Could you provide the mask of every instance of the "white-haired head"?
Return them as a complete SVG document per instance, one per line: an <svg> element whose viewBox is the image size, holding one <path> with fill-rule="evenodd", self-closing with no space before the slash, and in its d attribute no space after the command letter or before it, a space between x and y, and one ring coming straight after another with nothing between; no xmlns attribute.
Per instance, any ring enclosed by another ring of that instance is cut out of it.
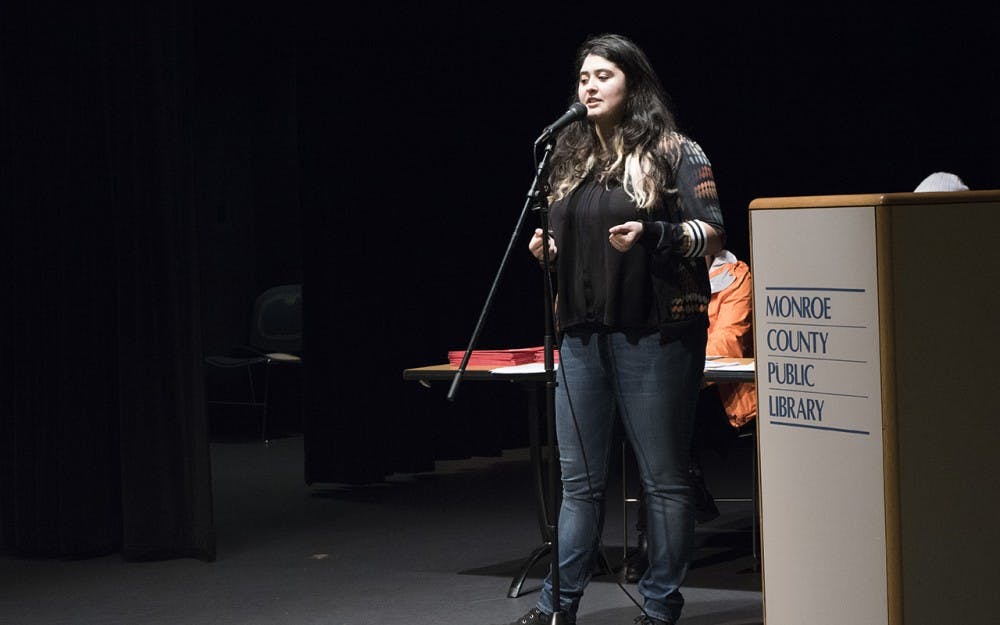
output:
<svg viewBox="0 0 1000 625"><path fill-rule="evenodd" d="M963 191L968 191L969 187L955 174L946 172L935 172L926 177L915 189L914 192L940 192Z"/></svg>

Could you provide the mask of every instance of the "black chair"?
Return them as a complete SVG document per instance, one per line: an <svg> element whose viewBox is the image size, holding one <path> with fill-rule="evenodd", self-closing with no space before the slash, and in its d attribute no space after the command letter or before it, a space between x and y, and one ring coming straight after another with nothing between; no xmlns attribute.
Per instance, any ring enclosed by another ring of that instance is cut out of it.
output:
<svg viewBox="0 0 1000 625"><path fill-rule="evenodd" d="M260 425L261 439L269 445L268 426L269 387L271 383L272 367L301 366L302 342L302 292L300 284L286 284L269 288L257 297L253 305L248 344L234 346L227 355L206 356L204 360L209 367L222 370L245 370L245 386L241 383L236 386L243 388L238 395L231 390L217 395L208 391L210 385L206 385L207 402L211 405L245 407L259 411L261 418Z"/></svg>

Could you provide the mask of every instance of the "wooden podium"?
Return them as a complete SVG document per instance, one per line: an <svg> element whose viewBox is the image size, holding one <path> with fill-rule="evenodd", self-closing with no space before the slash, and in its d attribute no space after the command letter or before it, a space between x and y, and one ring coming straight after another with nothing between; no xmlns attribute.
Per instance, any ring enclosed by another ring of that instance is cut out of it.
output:
<svg viewBox="0 0 1000 625"><path fill-rule="evenodd" d="M1000 191L761 198L750 203L751 263L753 269L764 612L766 625L904 625L1000 623L1000 607L994 599L1000 577L1000 417L995 389L1000 385L1000 262L995 258L1000 227Z"/></svg>

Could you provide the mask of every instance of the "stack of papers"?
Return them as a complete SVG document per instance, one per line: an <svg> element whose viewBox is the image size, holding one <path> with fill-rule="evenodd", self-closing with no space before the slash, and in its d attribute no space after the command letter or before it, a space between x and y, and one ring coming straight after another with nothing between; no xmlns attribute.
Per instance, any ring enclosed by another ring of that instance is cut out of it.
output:
<svg viewBox="0 0 1000 625"><path fill-rule="evenodd" d="M493 368L489 371L493 374L537 374L546 372L544 362L536 362L520 365ZM559 366L557 362L553 365L553 370L558 370Z"/></svg>
<svg viewBox="0 0 1000 625"><path fill-rule="evenodd" d="M544 362L544 349L541 345L537 347L483 350L473 350L468 362L468 366L502 367ZM465 354L465 350L453 350L448 352L449 365L456 367L460 365ZM558 362L558 352L554 351L554 362Z"/></svg>
<svg viewBox="0 0 1000 625"><path fill-rule="evenodd" d="M754 361L745 362L741 362L735 359L721 360L714 358L706 359L704 370L711 370L744 371L754 371Z"/></svg>

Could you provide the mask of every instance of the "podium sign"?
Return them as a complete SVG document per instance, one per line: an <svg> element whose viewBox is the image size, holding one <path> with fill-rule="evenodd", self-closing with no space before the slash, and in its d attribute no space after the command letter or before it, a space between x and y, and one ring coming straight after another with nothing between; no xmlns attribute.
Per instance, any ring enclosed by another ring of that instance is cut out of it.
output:
<svg viewBox="0 0 1000 625"><path fill-rule="evenodd" d="M880 376L874 207L842 207L823 209L752 211L755 331L757 372L760 470L762 511L780 505L781 514L768 514L761 519L768 623L886 623L885 525L883 484ZM809 563L810 574L803 576L802 563Z"/></svg>
<svg viewBox="0 0 1000 625"><path fill-rule="evenodd" d="M942 214L978 216L972 228L995 233L1000 211L998 192L964 192L762 199L750 204L751 260L753 273L764 610L766 625L900 624L905 623L977 622L975 612L953 621L959 612L987 606L986 583L974 577L983 574L997 582L994 565L975 562L976 548L997 555L996 540L971 549L949 534L967 532L983 522L996 530L997 461L970 460L969 452L980 448L990 459L997 457L996 410L986 390L997 386L966 353L977 350L984 335L993 337L991 358L999 346L991 311L1000 282L972 278L963 260L948 262L941 255L969 233L965 227L942 235ZM941 528L941 500L962 500L972 511L976 499L988 498L993 520L947 516L954 525ZM964 479L928 487L927 472L935 464L969 467ZM977 279L993 304L977 304L962 296ZM941 432L954 426L975 434L967 441ZM950 377L928 374L945 357ZM927 340L944 326L951 335L949 342ZM983 585L981 598L968 590ZM984 419L984 408L995 416ZM969 574L954 567L971 567Z"/></svg>

